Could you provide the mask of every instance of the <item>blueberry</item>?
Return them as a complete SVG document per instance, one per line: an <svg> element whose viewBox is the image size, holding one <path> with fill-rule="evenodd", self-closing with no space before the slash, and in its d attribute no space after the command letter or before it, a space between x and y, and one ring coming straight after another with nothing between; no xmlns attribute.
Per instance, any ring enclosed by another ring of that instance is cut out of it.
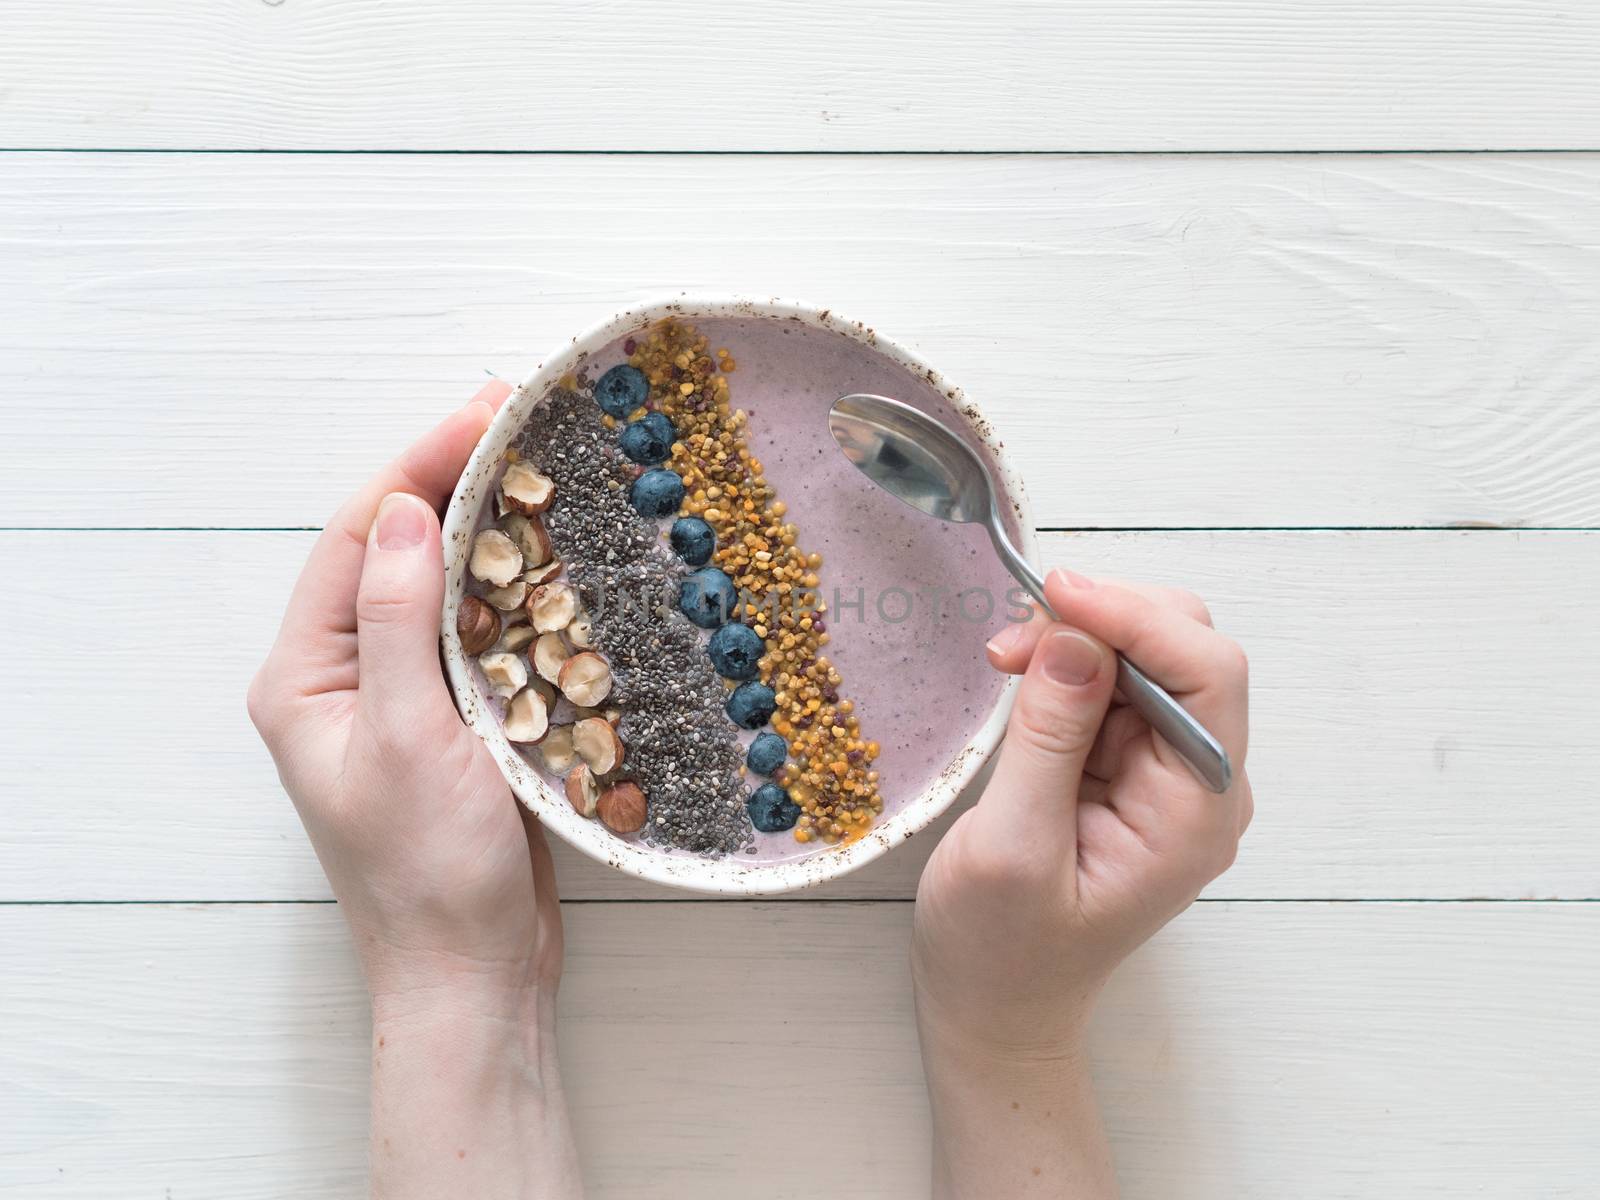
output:
<svg viewBox="0 0 1600 1200"><path fill-rule="evenodd" d="M595 388L595 400L607 414L619 418L625 417L645 403L649 389L647 379L641 371L629 364L621 364L611 368L602 375Z"/></svg>
<svg viewBox="0 0 1600 1200"><path fill-rule="evenodd" d="M787 758L788 748L783 738L777 734L769 731L762 731L751 743L747 751L746 764L751 771L761 775L770 775L784 764Z"/></svg>
<svg viewBox="0 0 1600 1200"><path fill-rule="evenodd" d="M705 567L685 577L680 586L678 596L678 607L694 624L707 629L715 628L726 621L736 605L736 593L733 583L725 573L715 567Z"/></svg>
<svg viewBox="0 0 1600 1200"><path fill-rule="evenodd" d="M713 665L721 676L737 680L753 679L758 673L758 663L764 651L764 641L751 629L743 624L729 623L717 629L710 639L709 652Z"/></svg>
<svg viewBox="0 0 1600 1200"><path fill-rule="evenodd" d="M766 783L757 788L747 802L747 811L756 830L763 832L781 832L793 828L801 812L800 807L791 800L787 791L773 783Z"/></svg>
<svg viewBox="0 0 1600 1200"><path fill-rule="evenodd" d="M725 706L726 714L739 726L748 729L755 729L765 724L775 711L775 694L772 688L764 684L752 681L739 684L730 695Z"/></svg>
<svg viewBox="0 0 1600 1200"><path fill-rule="evenodd" d="M669 457L676 430L665 415L652 412L637 420L630 422L620 434L619 443L622 450L630 459L642 464L651 465L661 463Z"/></svg>
<svg viewBox="0 0 1600 1200"><path fill-rule="evenodd" d="M682 479L674 472L659 467L645 472L633 482L630 492L630 501L637 512L646 517L663 517L676 512L683 500L684 490Z"/></svg>
<svg viewBox="0 0 1600 1200"><path fill-rule="evenodd" d="M682 517L674 522L670 532L670 543L674 551L689 565L700 566L709 561L715 548L716 540L714 532L707 522L697 517Z"/></svg>

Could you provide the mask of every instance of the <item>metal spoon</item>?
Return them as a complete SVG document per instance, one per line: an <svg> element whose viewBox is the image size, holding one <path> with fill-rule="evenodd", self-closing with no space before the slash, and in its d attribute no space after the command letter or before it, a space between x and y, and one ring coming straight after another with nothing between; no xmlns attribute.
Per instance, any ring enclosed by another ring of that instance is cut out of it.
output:
<svg viewBox="0 0 1600 1200"><path fill-rule="evenodd" d="M1053 619L1056 615L1045 597L1043 579L1015 548L1005 532L997 491L987 468L971 448L943 424L902 402L872 394L852 394L840 398L829 411L829 429L847 458L871 480L912 507L948 522L984 524L1000 560ZM1207 788L1217 793L1226 791L1231 781L1231 761L1215 737L1135 665L1119 654L1117 683L1126 699L1181 756Z"/></svg>

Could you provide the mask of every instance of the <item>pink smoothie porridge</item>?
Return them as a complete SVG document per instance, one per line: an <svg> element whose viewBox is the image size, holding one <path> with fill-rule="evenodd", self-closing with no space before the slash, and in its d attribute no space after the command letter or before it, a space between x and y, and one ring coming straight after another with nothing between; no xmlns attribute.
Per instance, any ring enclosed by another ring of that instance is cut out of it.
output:
<svg viewBox="0 0 1600 1200"><path fill-rule="evenodd" d="M480 520L457 629L510 741L585 816L665 851L774 863L854 841L928 788L986 721L1004 682L985 662L984 641L1021 611L1021 596L976 527L945 524L916 512L865 480L840 453L826 427L829 407L846 392L880 393L908 402L966 433L968 423L930 383L851 337L776 317L659 322L617 339L543 396L507 455L496 497Z"/></svg>

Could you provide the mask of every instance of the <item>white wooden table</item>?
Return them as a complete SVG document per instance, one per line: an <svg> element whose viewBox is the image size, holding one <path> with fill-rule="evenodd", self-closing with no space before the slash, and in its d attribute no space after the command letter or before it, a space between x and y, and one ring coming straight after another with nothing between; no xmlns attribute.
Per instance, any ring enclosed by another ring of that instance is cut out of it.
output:
<svg viewBox="0 0 1600 1200"><path fill-rule="evenodd" d="M1592 1197L1600 1175L1600 633L1600 10L1586 0L1082 0L521 5L510 0L145 0L4 0L0 17L0 643L0 1196L35 1198L348 1198L364 1186L364 1003L337 909L243 710L243 691L317 525L381 457L493 372L515 379L558 340L631 299L679 288L793 295L829 303L921 348L988 407L1029 483L1052 561L1192 585L1253 654L1257 819L1237 867L1118 975L1095 1028L1096 1065L1127 1195L1134 1198ZM570 933L562 1038L596 1197L897 1199L925 1194L927 1131L903 959L915 879L933 838L922 838L854 878L786 901L693 903L558 854ZM788 1154L771 1129L801 1111L856 1131L833 1158ZM798 1050L791 1013L815 1002L854 1016L828 1049Z"/></svg>

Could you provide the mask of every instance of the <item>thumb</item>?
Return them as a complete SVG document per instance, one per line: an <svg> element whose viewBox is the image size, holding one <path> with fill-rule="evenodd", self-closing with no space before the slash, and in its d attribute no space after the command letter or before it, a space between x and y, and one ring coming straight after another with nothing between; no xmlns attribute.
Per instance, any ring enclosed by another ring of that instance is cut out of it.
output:
<svg viewBox="0 0 1600 1200"><path fill-rule="evenodd" d="M1076 807L1083 770L1109 706L1116 675L1112 652L1102 643L1074 629L1055 624L1045 633L1033 653L1010 718L1000 759L980 807L994 807L996 816L1017 835L1033 839L1053 834L1076 839Z"/></svg>
<svg viewBox="0 0 1600 1200"><path fill-rule="evenodd" d="M441 671L438 646L444 587L440 527L435 513L427 503L411 494L394 491L383 498L368 536L356 604L359 705L378 726L394 732L410 731L435 697L448 706L449 702Z"/></svg>

